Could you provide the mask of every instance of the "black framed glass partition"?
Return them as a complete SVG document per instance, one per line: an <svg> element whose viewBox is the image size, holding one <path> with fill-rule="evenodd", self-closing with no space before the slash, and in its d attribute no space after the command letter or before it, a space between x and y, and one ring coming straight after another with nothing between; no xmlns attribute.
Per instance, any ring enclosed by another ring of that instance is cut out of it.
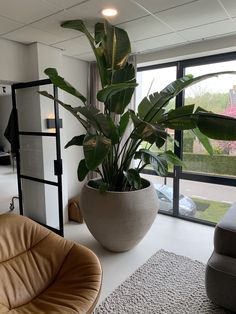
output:
<svg viewBox="0 0 236 314"><path fill-rule="evenodd" d="M62 196L62 166L60 142L60 125L58 105L55 101L51 101L37 92L44 90L57 97L57 89L48 79L24 83L14 84L12 87L13 111L15 114L15 133L17 141L16 157L20 213L31 218L57 233L63 236L63 219ZM50 119L54 121L53 127L46 122Z"/></svg>

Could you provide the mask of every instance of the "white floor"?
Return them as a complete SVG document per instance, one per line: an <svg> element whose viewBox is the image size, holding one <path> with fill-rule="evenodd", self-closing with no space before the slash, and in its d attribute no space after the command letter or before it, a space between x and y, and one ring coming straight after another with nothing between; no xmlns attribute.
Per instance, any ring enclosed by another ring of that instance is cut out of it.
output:
<svg viewBox="0 0 236 314"><path fill-rule="evenodd" d="M114 253L107 251L101 247L88 231L87 227L83 224L79 224L71 222L65 225L65 237L69 239L73 240L90 248L96 253L100 260L103 268L103 283L101 295L99 303L150 257L159 249L163 249L198 260L204 263L206 263L213 249L213 236L214 228L158 214L158 215L152 227L146 236L139 245L132 250L124 253Z"/></svg>
<svg viewBox="0 0 236 314"><path fill-rule="evenodd" d="M18 194L17 183L17 179L16 170L13 171L13 167L11 165L7 166L0 165L0 213L3 213L9 211L9 207L13 196L17 196ZM15 207L15 212L19 213L19 206L18 201L17 199L14 203Z"/></svg>
<svg viewBox="0 0 236 314"><path fill-rule="evenodd" d="M160 248L201 261L206 263L213 249L213 235L214 229L210 227L158 214L158 215L152 227L141 243L132 250L124 253L112 253L102 248L92 236L85 225L71 222L65 225L65 237L69 239L73 240L90 248L96 253L102 263L103 271L103 283L100 302L150 257ZM17 195L17 190L16 173L14 173L11 166L0 166L0 214L9 210L9 206L12 196ZM13 213L18 213L18 201L15 202L16 207Z"/></svg>

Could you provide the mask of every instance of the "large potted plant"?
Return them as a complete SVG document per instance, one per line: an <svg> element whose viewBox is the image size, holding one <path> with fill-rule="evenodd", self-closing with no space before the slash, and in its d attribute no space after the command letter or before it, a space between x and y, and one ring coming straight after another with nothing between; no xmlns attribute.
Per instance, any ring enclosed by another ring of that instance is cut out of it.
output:
<svg viewBox="0 0 236 314"><path fill-rule="evenodd" d="M101 88L97 93L97 98L103 105L102 111L88 103L86 97L73 87L57 73L56 69L50 67L44 71L56 86L78 98L83 103L77 107L73 107L57 99L58 103L71 112L84 128L84 134L76 135L66 146L76 145L83 146L84 158L79 162L78 171L78 180L83 181L90 171L97 173L98 179L85 184L81 194L81 206L85 221L92 234L106 248L113 251L124 251L130 249L140 241L150 227L156 216L158 203L157 197L153 186L147 181L141 178L140 173L145 166L151 165L158 175L165 176L168 171L168 164L181 165L181 161L170 151L161 150L167 141L173 141L166 128L178 130L192 130L202 143L208 152L213 153L208 138L227 140L236 140L236 119L229 117L218 115L190 105L167 111L169 101L190 85L219 74L217 73L195 77L188 75L171 83L161 91L144 98L139 105L136 112L129 109L129 103L137 85L135 77L135 69L127 60L131 51L129 38L125 31L110 24L106 21L97 23L93 35L89 33L83 21L79 20L63 22L62 27L78 30L86 36L94 52L101 81ZM149 149L155 144L160 151L157 155ZM54 100L53 96L44 91L40 93ZM148 144L146 148L140 147L143 140ZM134 159L140 161L133 164Z"/></svg>

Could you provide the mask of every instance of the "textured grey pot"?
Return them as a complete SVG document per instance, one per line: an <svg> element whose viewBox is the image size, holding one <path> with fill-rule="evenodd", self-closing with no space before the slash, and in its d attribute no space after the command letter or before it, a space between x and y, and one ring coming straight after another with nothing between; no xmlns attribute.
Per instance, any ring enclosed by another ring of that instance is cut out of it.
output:
<svg viewBox="0 0 236 314"><path fill-rule="evenodd" d="M140 242L150 228L156 216L158 209L158 198L153 185L149 183L149 186L140 190L128 192L106 192L102 193L86 184L83 188L80 199L80 204L84 219L88 228L96 240L105 248L111 251L120 252L129 250Z"/></svg>

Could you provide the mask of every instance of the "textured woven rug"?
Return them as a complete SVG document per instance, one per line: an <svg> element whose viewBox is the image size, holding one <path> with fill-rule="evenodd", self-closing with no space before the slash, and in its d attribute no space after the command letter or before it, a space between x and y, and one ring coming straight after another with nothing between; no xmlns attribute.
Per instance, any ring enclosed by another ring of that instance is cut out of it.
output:
<svg viewBox="0 0 236 314"><path fill-rule="evenodd" d="M143 265L139 268L124 282L97 307L94 312L96 314L104 314L108 313L117 314L184 314L227 314L231 313L211 303L206 296L204 283L205 267L203 263L189 259L189 258L161 250L156 253Z"/></svg>

